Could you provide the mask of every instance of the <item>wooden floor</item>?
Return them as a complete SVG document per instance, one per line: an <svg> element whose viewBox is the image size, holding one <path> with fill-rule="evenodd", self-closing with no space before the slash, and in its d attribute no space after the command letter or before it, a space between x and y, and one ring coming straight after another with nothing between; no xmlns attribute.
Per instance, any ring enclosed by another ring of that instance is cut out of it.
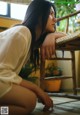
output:
<svg viewBox="0 0 80 115"><path fill-rule="evenodd" d="M44 106L40 103L37 103L36 107L34 111L31 115L80 115L80 100L76 99L67 98L61 97L50 97L53 99L54 105L54 111L52 112L43 112L42 110Z"/></svg>

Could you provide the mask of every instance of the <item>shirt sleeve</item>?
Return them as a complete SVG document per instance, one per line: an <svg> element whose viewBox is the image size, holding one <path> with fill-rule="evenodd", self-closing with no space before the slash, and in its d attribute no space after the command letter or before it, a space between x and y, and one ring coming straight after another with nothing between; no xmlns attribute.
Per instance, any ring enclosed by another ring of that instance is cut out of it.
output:
<svg viewBox="0 0 80 115"><path fill-rule="evenodd" d="M26 59L27 59L30 48L31 42L31 37L30 33L28 29L24 27L20 27L20 28L15 27L14 29L17 29L14 31L15 30L11 31L11 30L7 32L6 33L6 38L4 38L4 40L0 43L2 43L0 47L0 80L7 82L11 82L13 83L20 84L20 83L22 80L22 78L18 75ZM5 32L4 35L5 37Z"/></svg>

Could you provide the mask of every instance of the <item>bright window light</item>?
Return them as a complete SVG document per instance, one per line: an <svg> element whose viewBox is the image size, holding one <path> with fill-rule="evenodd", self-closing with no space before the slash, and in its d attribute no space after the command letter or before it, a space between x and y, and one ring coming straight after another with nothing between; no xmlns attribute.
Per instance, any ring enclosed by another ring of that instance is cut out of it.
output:
<svg viewBox="0 0 80 115"><path fill-rule="evenodd" d="M28 7L28 5L24 5L11 3L11 18L13 18L23 20L27 9Z"/></svg>
<svg viewBox="0 0 80 115"><path fill-rule="evenodd" d="M4 17L7 16L5 17L16 19L23 20L25 16L26 11L28 7L28 5L25 5L12 3L9 4L11 5L7 5L10 3L5 2L0 2L0 15Z"/></svg>
<svg viewBox="0 0 80 115"><path fill-rule="evenodd" d="M2 15L6 15L7 13L7 4L4 2L0 2L0 14Z"/></svg>

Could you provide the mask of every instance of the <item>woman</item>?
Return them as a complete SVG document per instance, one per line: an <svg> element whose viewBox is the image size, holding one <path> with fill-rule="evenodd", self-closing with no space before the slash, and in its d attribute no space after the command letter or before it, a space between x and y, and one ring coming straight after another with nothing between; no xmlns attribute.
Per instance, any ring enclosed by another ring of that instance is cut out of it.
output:
<svg viewBox="0 0 80 115"><path fill-rule="evenodd" d="M8 106L9 108L9 115L25 115L31 113L34 109L36 105L36 101L38 97L44 105L44 106L43 110L47 110L46 111L53 107L53 102L52 100L44 91L34 84L21 78L19 75L19 73L22 67L27 63L29 59L33 61L34 61L34 50L37 48L41 47L43 59L48 58L55 52L55 39L59 37L64 36L64 34L58 33L53 33L55 30L55 25L56 21L55 14L55 7L49 2L45 0L36 0L32 1L27 10L24 21L20 24L10 28L5 31L0 33L0 106Z"/></svg>

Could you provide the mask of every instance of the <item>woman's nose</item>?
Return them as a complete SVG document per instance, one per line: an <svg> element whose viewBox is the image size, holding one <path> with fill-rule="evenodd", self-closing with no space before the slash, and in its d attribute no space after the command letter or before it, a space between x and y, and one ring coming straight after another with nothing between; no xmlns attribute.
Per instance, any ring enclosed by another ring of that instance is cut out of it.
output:
<svg viewBox="0 0 80 115"><path fill-rule="evenodd" d="M54 17L53 19L55 23L57 22L57 18Z"/></svg>
<svg viewBox="0 0 80 115"><path fill-rule="evenodd" d="M60 21L59 20L59 18L56 18L56 22Z"/></svg>

